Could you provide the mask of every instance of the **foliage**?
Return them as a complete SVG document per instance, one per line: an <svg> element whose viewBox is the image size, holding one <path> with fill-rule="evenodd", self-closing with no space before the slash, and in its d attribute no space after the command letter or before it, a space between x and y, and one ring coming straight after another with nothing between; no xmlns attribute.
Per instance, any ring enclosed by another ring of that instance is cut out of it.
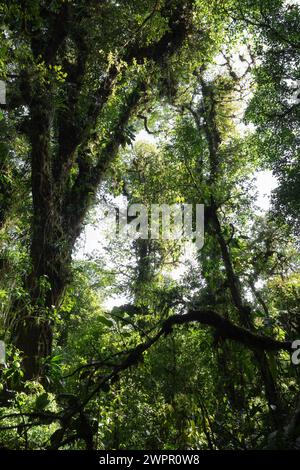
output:
<svg viewBox="0 0 300 470"><path fill-rule="evenodd" d="M16 2L0 1L0 78L7 82L7 103L0 106L0 339L6 342L6 361L0 367L0 447L11 449L197 449L202 450L299 448L299 368L291 362L292 342L300 335L299 223L299 101L296 95L299 77L299 6L280 1L244 0L193 0L131 0L126 2L66 0ZM205 204L205 242L202 248L184 240L125 239L105 231L102 208L115 207L120 199L127 204L142 203L149 209L152 204ZM255 178L260 170L272 172L279 183L272 196L272 208L261 210L257 205ZM100 249L82 257L76 243L88 224L100 218Z"/></svg>

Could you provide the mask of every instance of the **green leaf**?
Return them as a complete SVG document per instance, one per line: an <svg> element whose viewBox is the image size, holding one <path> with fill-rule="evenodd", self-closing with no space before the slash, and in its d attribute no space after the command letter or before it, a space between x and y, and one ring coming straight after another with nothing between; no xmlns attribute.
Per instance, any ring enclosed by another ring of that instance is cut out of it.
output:
<svg viewBox="0 0 300 470"><path fill-rule="evenodd" d="M45 408L50 402L48 394L46 393L47 392L43 393L37 397L35 403L35 407L37 410L41 410Z"/></svg>
<svg viewBox="0 0 300 470"><path fill-rule="evenodd" d="M106 326L110 327L113 326L113 321L112 321L107 318L103 316L99 316L98 319L98 321Z"/></svg>

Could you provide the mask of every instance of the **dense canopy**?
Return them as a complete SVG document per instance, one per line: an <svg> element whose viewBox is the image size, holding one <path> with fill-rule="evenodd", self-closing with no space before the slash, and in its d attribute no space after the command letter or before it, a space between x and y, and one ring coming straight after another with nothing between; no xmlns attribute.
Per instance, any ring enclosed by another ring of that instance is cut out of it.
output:
<svg viewBox="0 0 300 470"><path fill-rule="evenodd" d="M133 449L194 450L300 449L300 273L299 242L300 218L300 2L277 0L9 0L0 2L0 76L2 93L0 97L0 448L12 449ZM170 227L174 229L176 217L171 210L190 208L195 217L197 205L203 207L204 225L193 222L194 240L184 235L164 237L162 228L141 238L140 216L144 209L150 226L154 219L154 207L171 208ZM116 222L121 223L121 208L130 208L125 221L138 229L124 236L107 221L107 213L117 214ZM204 231L204 243L196 242Z"/></svg>

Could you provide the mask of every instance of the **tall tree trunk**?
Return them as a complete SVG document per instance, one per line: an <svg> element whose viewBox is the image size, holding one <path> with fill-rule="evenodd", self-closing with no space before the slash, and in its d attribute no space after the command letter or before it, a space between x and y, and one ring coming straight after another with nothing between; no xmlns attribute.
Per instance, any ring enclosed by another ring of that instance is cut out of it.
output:
<svg viewBox="0 0 300 470"><path fill-rule="evenodd" d="M203 78L199 76L203 97L200 113L195 111L191 110L194 119L199 132L203 132L207 141L209 152L209 160L210 172L208 181L212 194L215 188L218 184L218 180L220 176L219 153L219 148L222 142L222 138L217 125L217 100L213 84L207 84ZM227 280L233 304L238 312L241 325L251 331L254 330L251 314L251 307L245 303L241 290L239 279L235 272L231 257L230 249L223 235L222 228L218 216L218 207L212 195L209 210L209 220L220 249L222 260L225 268ZM281 425L283 420L282 405L278 389L270 368L268 359L264 351L255 351L254 356L256 364L261 376L274 425L277 427ZM200 118L202 114L204 117L204 123L202 124Z"/></svg>
<svg viewBox="0 0 300 470"><path fill-rule="evenodd" d="M31 225L32 237L30 250L31 270L24 280L24 290L29 295L16 304L14 338L15 345L23 352L23 362L26 380L38 375L42 372L41 363L52 352L52 318L53 308L57 306L62 295L67 282L72 248L68 243L61 224L61 216L53 194L53 183L51 163L51 155L50 133L53 115L51 102L49 98L51 89L47 95L42 88L31 101L31 119L28 132L31 145L31 179L33 212Z"/></svg>
<svg viewBox="0 0 300 470"><path fill-rule="evenodd" d="M189 29L194 2L172 0L160 6L160 14L166 21L167 29L156 41L145 42L138 34L121 47L114 48L120 52L111 64L110 53L104 65L95 59L101 46L90 31L89 24L90 14L98 14L101 22L101 6L87 4L85 9L79 8L76 2L69 2L56 11L46 8L41 9L41 26L28 24L27 40L32 53L30 65L20 73L20 92L25 106L29 109L30 123L25 116L25 131L31 144L32 206L31 270L24 280L25 297L21 301L15 302L12 309L16 318L14 333L14 342L24 355L25 378L37 377L41 372L40 362L51 354L53 329L53 308L57 307L68 282L72 251L88 209L106 170L121 145L126 143L126 127L140 102L145 99L145 84L151 82L143 75L125 76L127 72L121 64L133 65L149 63L149 69L153 74L153 66L165 67L169 57L181 47ZM68 78L61 83L53 73L57 64L61 64ZM99 122L102 118L105 129L100 143L97 131ZM100 148L97 157L88 155L91 146ZM108 118L104 108L112 102L113 111ZM91 73L91 65L95 62L96 74ZM119 93L119 100L113 99L114 93ZM87 86L93 98L87 94Z"/></svg>
<svg viewBox="0 0 300 470"><path fill-rule="evenodd" d="M219 244L229 286L233 303L235 306L239 314L241 325L251 331L254 331L254 326L251 317L251 308L244 302L240 287L240 283L232 264L229 248L223 235L221 225L219 221L216 207L213 201L210 212L212 225ZM278 389L270 368L268 359L264 351L254 351L254 357L263 382L268 403L273 421L276 427L280 426L283 422L282 403Z"/></svg>
<svg viewBox="0 0 300 470"><path fill-rule="evenodd" d="M81 230L84 219L107 168L117 152L120 145L126 143L126 126L139 105L145 98L145 85L150 82L148 78L136 76L128 78L120 65L122 61L128 65L151 63L149 70L153 70L153 64L164 68L169 57L181 47L189 28L194 2L172 0L162 6L160 11L168 26L160 38L149 43L141 41L139 35L120 48L120 55L112 65L109 58L103 68L103 74L96 71L94 79L87 65L99 52L100 44L94 44L94 38L85 22L71 23L72 12L79 17L75 4L64 5L57 13L45 9L44 24L39 30L33 29L30 41L34 64L21 73L20 89L25 105L29 110L30 121L24 123L31 146L31 178L33 211L31 225L32 235L30 255L31 259L31 270L24 280L24 290L26 294L22 300L14 303L12 310L16 319L13 335L16 346L23 352L25 377L29 379L43 374L41 364L52 351L53 325L53 308L57 308L68 283L72 251ZM47 74L58 63L62 63L67 73L67 82L57 85L57 80L47 80ZM103 110L115 93L120 92L120 100L114 100L114 116L108 117ZM95 130L101 117L107 121L107 128L101 143ZM74 57L70 60L65 43L67 36L74 49ZM99 155L90 157L89 144L99 148ZM86 94L87 81L93 94L93 99ZM63 106L56 102L58 96L63 97ZM91 14L91 8L86 6L86 18ZM82 94L86 99L87 105L82 103Z"/></svg>

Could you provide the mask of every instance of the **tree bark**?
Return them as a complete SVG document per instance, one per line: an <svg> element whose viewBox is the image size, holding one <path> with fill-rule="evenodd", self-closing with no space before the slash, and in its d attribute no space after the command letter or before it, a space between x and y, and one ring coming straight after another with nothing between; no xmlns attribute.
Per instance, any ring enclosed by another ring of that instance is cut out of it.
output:
<svg viewBox="0 0 300 470"><path fill-rule="evenodd" d="M47 83L39 68L26 70L21 74L20 87L22 97L29 110L29 120L26 124L26 133L31 145L31 182L33 211L31 224L32 236L30 252L31 270L24 278L24 298L13 303L12 311L15 321L13 340L24 356L23 365L26 379L36 378L44 374L41 364L52 353L53 323L53 310L58 307L70 278L71 254L77 238L80 234L85 216L94 199L105 172L121 144L125 143L126 127L145 95L145 82L138 77L132 78L131 88L125 83L120 106L113 122L108 121L107 141L99 143L95 131L100 116L115 91L116 82L121 83L123 71L119 67L119 61L125 61L130 66L133 62L144 64L145 59L158 67L165 66L168 58L181 47L188 31L194 2L173 0L162 7L160 13L167 21L168 26L165 32L158 40L146 45L141 44L138 36L122 48L117 63L107 64L107 69L92 85L94 99L90 100L86 110L79 99L86 85L85 80L90 80L90 70L86 70L86 65L92 54L98 52L99 45L88 43L89 31L71 22L73 4L65 5L55 14L45 8L43 19L47 27L31 31L31 48L35 64L45 63L45 69L56 64L58 55L68 73L67 83L60 86L65 100L63 110L56 102L56 86ZM77 52L74 62L70 64L64 51L64 45L67 37L74 43ZM92 143L97 144L101 150L96 162L88 158L88 145ZM73 182L71 173L76 165L78 170ZM85 11L90 14L88 4Z"/></svg>
<svg viewBox="0 0 300 470"><path fill-rule="evenodd" d="M219 166L219 149L222 139L218 129L217 120L216 100L213 85L207 85L205 81L200 77L203 99L201 105L200 115L202 114L204 118L203 126L200 123L198 113L194 111L192 113L199 131L204 132L207 141L209 152L210 175L208 181L213 193L214 188L218 183L218 179L220 171ZM221 255L225 270L232 301L239 315L241 325L248 330L255 332L251 316L251 307L244 302L239 279L235 272L231 257L230 249L223 235L221 224L218 217L218 207L212 195L209 210L209 222L220 248ZM263 350L254 350L254 357L264 385L266 395L274 425L278 427L282 424L283 420L282 405L278 390L270 368L267 356Z"/></svg>

